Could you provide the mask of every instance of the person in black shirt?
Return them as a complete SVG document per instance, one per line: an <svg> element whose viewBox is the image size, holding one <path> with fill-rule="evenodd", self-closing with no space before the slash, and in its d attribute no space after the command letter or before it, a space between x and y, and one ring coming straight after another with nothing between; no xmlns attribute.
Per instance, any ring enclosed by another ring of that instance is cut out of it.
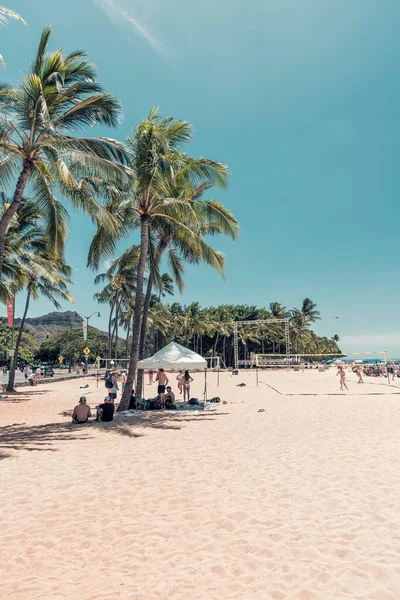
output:
<svg viewBox="0 0 400 600"><path fill-rule="evenodd" d="M100 420L103 422L108 422L113 421L114 409L114 405L111 401L111 399L108 395L104 400L104 403L99 405L97 409L96 421Z"/></svg>

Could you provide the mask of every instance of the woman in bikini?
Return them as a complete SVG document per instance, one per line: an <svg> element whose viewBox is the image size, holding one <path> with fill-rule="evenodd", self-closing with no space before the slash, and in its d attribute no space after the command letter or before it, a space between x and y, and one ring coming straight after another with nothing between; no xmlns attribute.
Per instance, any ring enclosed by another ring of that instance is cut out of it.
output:
<svg viewBox="0 0 400 600"><path fill-rule="evenodd" d="M186 370L182 380L183 386L183 390L184 402L189 401L190 395L190 384L193 380L190 375L188 370Z"/></svg>
<svg viewBox="0 0 400 600"><path fill-rule="evenodd" d="M345 382L345 372L342 366L340 366L339 368L338 366L338 371L336 375L340 375L340 387L342 391L343 389L343 385L348 391L348 388Z"/></svg>
<svg viewBox="0 0 400 600"><path fill-rule="evenodd" d="M182 394L183 380L183 371L181 370L179 370L179 372L176 378L176 379L178 382L177 384L180 394Z"/></svg>

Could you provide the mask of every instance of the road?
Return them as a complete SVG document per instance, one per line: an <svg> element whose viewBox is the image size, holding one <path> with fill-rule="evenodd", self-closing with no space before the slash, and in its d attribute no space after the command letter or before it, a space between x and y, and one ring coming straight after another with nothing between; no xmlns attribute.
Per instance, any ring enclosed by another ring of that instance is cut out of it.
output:
<svg viewBox="0 0 400 600"><path fill-rule="evenodd" d="M67 369L61 370L56 369L55 373L53 378L46 377L45 380L53 379L56 380L62 378L68 377L73 378L77 377L77 375L73 373L69 374ZM23 382L25 379L24 374L19 371L16 372L15 382L18 383ZM0 375L0 383L4 385L8 383L8 375L3 375L1 370ZM102 373L99 375L102 376Z"/></svg>

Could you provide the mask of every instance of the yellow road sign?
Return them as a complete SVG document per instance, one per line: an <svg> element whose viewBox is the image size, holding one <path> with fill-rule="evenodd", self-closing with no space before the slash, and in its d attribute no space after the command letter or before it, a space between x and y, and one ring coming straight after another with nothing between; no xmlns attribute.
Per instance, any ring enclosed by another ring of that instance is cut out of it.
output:
<svg viewBox="0 0 400 600"><path fill-rule="evenodd" d="M85 354L86 358L90 353L91 352L89 348L87 346L83 351L83 353Z"/></svg>
<svg viewBox="0 0 400 600"><path fill-rule="evenodd" d="M97 355L96 360L99 364L100 362L101 358L102 357L98 356Z"/></svg>
<svg viewBox="0 0 400 600"><path fill-rule="evenodd" d="M64 358L61 354L58 358L58 360L60 363L63 362Z"/></svg>

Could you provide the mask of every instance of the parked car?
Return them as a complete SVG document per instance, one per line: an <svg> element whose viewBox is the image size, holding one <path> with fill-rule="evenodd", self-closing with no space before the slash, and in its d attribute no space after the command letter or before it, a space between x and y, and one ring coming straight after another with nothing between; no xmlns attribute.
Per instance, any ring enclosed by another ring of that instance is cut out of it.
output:
<svg viewBox="0 0 400 600"><path fill-rule="evenodd" d="M41 372L42 376L47 377L54 377L54 371L51 365L45 365L41 366Z"/></svg>

